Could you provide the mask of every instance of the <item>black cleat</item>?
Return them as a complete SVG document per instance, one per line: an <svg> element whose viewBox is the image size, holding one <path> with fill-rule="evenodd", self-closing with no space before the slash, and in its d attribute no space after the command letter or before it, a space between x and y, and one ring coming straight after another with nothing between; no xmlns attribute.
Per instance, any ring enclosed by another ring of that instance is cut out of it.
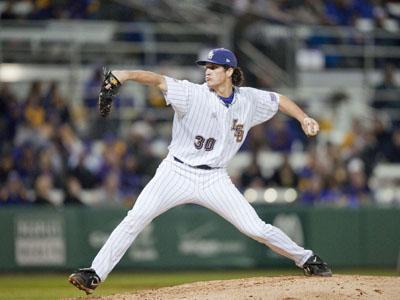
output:
<svg viewBox="0 0 400 300"><path fill-rule="evenodd" d="M303 268L304 275L309 276L317 276L328 277L332 276L332 272L327 263L324 262L319 256L315 255L313 255L304 263Z"/></svg>
<svg viewBox="0 0 400 300"><path fill-rule="evenodd" d="M89 268L82 268L84 269L79 269L74 273L73 273L69 276L68 281L79 289L85 291L87 295L88 295L94 292L94 291L100 283L101 281L99 277L93 269Z"/></svg>

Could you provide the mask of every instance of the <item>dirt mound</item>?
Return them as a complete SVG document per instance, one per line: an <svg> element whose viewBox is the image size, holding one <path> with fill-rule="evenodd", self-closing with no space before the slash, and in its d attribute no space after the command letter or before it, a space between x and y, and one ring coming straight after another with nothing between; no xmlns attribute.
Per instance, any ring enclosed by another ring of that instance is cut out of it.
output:
<svg viewBox="0 0 400 300"><path fill-rule="evenodd" d="M334 275L333 277L327 278L321 278L297 276L267 277L263 277L231 280L200 282L156 289L140 291L132 294L122 294L103 297L94 297L90 299L113 300L180 300L199 299L216 300L243 300L241 299L254 300L276 299L283 300L308 299L387 299L389 300L400 299L400 277L338 275Z"/></svg>

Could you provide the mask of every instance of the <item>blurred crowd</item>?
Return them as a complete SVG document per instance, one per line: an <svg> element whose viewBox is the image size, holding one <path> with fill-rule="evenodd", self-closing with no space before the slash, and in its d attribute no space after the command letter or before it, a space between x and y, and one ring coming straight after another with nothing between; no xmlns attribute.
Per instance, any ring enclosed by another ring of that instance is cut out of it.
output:
<svg viewBox="0 0 400 300"><path fill-rule="evenodd" d="M252 162L235 180L237 185L243 189L249 187L257 189L267 186L272 186L288 188L295 187L299 193L298 203L305 205L326 205L355 207L376 203L373 181L374 169L379 163L400 164L400 86L396 78L396 69L394 65L388 63L382 71L382 80L372 87L370 99L363 99L371 104L366 107L352 106L353 99L345 92L340 90L327 95L325 99L319 99L324 103L316 108L310 107L306 108L320 123L321 131L316 140L306 138L295 120L284 118L279 114L263 126L256 127L250 132L250 136L244 148L252 154ZM274 170L262 168L257 154L264 149L281 153L283 157L282 163ZM306 155L305 163L296 169L290 161L290 156L297 151ZM399 185L398 181L390 183L395 186Z"/></svg>
<svg viewBox="0 0 400 300"><path fill-rule="evenodd" d="M363 120L354 120L350 129L346 131L340 143L329 142L318 144L312 140L301 145L300 149L305 156L305 164L298 168L294 168L290 161L290 153L296 153L299 139L295 139L297 128L291 126L291 121L284 122L277 117L265 126L265 131L262 126L252 132L251 142L259 145L260 149L268 149L281 152L283 159L282 163L271 172L266 172L261 168L256 156L257 152L253 152L252 163L235 179L238 186L244 189L248 187L258 189L268 186L287 188L295 187L299 193L298 203L302 205L320 205L353 207L374 204L375 202L370 180L376 165L382 162L393 163L400 163L400 129L387 124L377 117L367 123ZM320 136L329 135L332 129L322 128ZM257 131L259 136L255 138ZM328 120L319 120L324 122Z"/></svg>
<svg viewBox="0 0 400 300"><path fill-rule="evenodd" d="M353 26L358 19L370 19L376 21L378 26L384 26L384 21L388 18L399 20L400 16L398 8L398 1L392 0L273 0L253 0L215 1L211 0L193 1L184 1L177 0L165 2L160 0L144 1L132 1L132 4L116 1L94 0L6 0L0 2L2 6L1 19L26 19L35 20L58 19L112 19L122 21L137 21L145 16L147 20L152 18L151 11L143 12L150 4L153 9L167 5L171 9L175 6L185 10L185 5L190 9L195 5L213 13L234 15L238 17L250 13L268 19L273 22L284 24L305 24L340 25ZM175 14L173 9L169 15ZM127 7L132 8L127 11Z"/></svg>
<svg viewBox="0 0 400 300"><path fill-rule="evenodd" d="M278 67L289 74L293 74L293 66L299 63L298 49L307 50L304 59L307 63L305 68L362 68L366 65L364 53L374 46L400 46L399 32L400 10L400 5L399 1L361 0L278 0L276 1L237 1L234 7L235 22L234 31L234 47L240 61L251 58L248 54L248 50L243 49L243 41L250 41L255 48L272 60ZM374 57L372 64L381 68L387 62L387 58ZM272 74L263 79L265 87L277 86ZM395 64L399 65L399 58L394 55L391 59ZM335 30L340 26L346 26L347 29L340 31ZM250 81L255 82L260 79L247 76ZM252 74L245 66L244 70L245 74ZM293 42L296 36L301 38ZM306 29L300 25L308 25ZM295 77L289 79L295 82ZM349 27L356 29L352 31Z"/></svg>
<svg viewBox="0 0 400 300"><path fill-rule="evenodd" d="M0 142L1 146L0 161L0 205L13 204L82 204L82 191L89 190L97 192L92 195L96 204L115 205L122 205L126 202L131 203L155 171L159 158L153 157L148 145L152 130L148 123L144 129L140 122L136 122L123 139L112 132L100 133L101 139L97 141L90 135L79 131L77 127L79 116L89 113L82 107L73 108L60 92L58 84L54 82L48 85L48 89L44 90L42 82L33 82L27 95L22 100L17 98L8 84L2 84L0 90ZM91 119L86 115L86 121L99 131L106 121Z"/></svg>
<svg viewBox="0 0 400 300"><path fill-rule="evenodd" d="M16 0L3 1L3 9L1 15L1 19L5 20L20 19L36 20L59 19L91 19L96 17L96 14L99 8L99 1L95 0L83 0L77 1L67 0L63 1L41 0Z"/></svg>
<svg viewBox="0 0 400 300"><path fill-rule="evenodd" d="M171 118L166 118L152 112L141 114L128 124L116 119L99 119L97 111L97 98L102 76L101 70L97 69L85 84L82 104L74 103L63 94L58 82L33 82L25 96L15 92L15 85L0 82L0 206L15 204L34 205L38 204L59 205L99 205L130 206L155 172L160 161L166 154L170 138ZM321 124L321 133L317 139L307 139L296 121L278 116L269 122L253 129L241 150L251 155L251 163L232 179L240 190L270 186L293 187L299 191L299 203L306 205L322 204L354 207L374 201L370 182L375 165L380 162L400 163L400 119L382 117L381 111L400 114L399 85L394 75L400 61L394 59L391 64L385 64L383 80L375 88L369 100L371 105L368 113L352 114L348 105L353 99L342 90L326 96L325 106L314 112L308 108ZM233 15L236 19L234 48L241 62L247 60L236 43L243 35L250 40L254 37L254 45L283 69L293 64L294 53L290 53L292 40L278 36L280 31L275 32L272 40L267 37L261 38L257 26L257 20L290 26L299 24L318 25L357 26L367 23L389 31L395 29L400 19L400 3L391 0L294 0L174 1L132 1L134 9L127 9L123 1L87 0L0 0L0 20L88 19L128 21L157 20L160 16L152 16L156 9L168 4L163 20L172 19L176 12L194 13L193 5L204 8L201 19L208 17L204 12ZM307 47L318 50L322 45L336 43L356 45L364 42L358 35L349 34L335 40L315 30L306 41ZM365 63L356 57L346 60L337 55L326 57L325 67L360 67ZM282 162L277 168L265 170L258 159L263 150L281 154ZM171 108L163 108L163 98L157 90L149 89L147 97L148 107L169 111L168 116L172 116ZM294 168L290 161L291 153L303 153L306 158L301 166ZM263 77L263 83L247 76L247 82L253 85L272 88L277 86ZM399 40L385 39L392 46L398 46ZM374 61L375 66L383 67L386 61ZM174 5L180 5L178 10L170 9ZM123 105L116 101L115 106ZM183 19L181 13L176 16Z"/></svg>
<svg viewBox="0 0 400 300"><path fill-rule="evenodd" d="M154 113L143 114L128 125L120 126L115 119L99 119L93 94L97 94L101 79L96 72L86 83L85 96L82 105L75 105L61 93L58 82L45 83L33 81L25 97L18 98L13 91L14 85L3 83L0 88L0 197L0 205L32 205L39 204L60 205L65 204L131 206L140 192L153 175L160 161L166 154L171 132L171 120L160 121ZM307 139L296 121L279 115L263 125L253 128L241 150L250 154L252 163L232 179L240 190L267 186L294 187L300 192L299 203L307 205L323 204L346 206L356 206L373 202L369 180L377 163L386 162L400 163L400 125L382 118L374 111L363 118L351 117L348 127L339 126L337 109L351 100L341 91L329 96L325 110L331 113L315 115L321 125L321 133L317 139ZM275 169L262 170L258 156L263 150L278 153L283 157L282 163ZM302 153L306 155L305 163L299 168L294 168L289 161L290 153ZM383 90L399 93L397 82L388 83L386 78L376 87L376 91ZM154 91L148 94L149 112L159 98ZM158 110L172 110L169 108L158 108ZM124 130L114 130L120 127Z"/></svg>
<svg viewBox="0 0 400 300"><path fill-rule="evenodd" d="M272 60L278 67L293 77L292 66L296 65L296 50L301 49L313 50L318 65L330 68L360 68L366 65L364 53L370 53L362 47L373 45L380 46L384 43L391 46L400 46L400 40L396 34L399 30L400 10L400 2L392 0L243 0L218 0L184 1L176 0L164 1L158 0L144 1L68 0L16 0L0 1L0 20L111 20L121 22L165 22L182 23L186 26L199 23L227 24L221 16L233 16L231 24L232 28L233 48L240 61L248 58L248 52L243 47L243 41L250 41L255 48ZM115 30L108 38L113 41L138 42L155 39L162 41L196 41L196 35L166 35L154 33L152 29L138 30L139 27L126 25L122 31ZM302 42L292 43L294 31L289 30L301 29L300 25L311 25L296 36L301 36ZM51 55L46 56L49 60L69 47L49 46ZM244 67L243 71L247 76L248 82L254 83L258 80L249 67ZM200 42L212 48L219 47L210 35ZM155 55L157 64L172 60L171 55ZM267 74L270 78L264 79L266 87L277 86L272 74ZM125 59L134 59L147 64L143 55L129 53L130 57ZM358 29L358 31L348 30L338 32L334 30L335 26L350 26ZM4 44L7 52L7 46L19 45L23 47L23 43L17 39ZM374 59L374 65L382 67L385 59L379 56ZM384 42L380 36L368 35L375 29L381 29L379 34L385 34ZM177 59L182 65L186 56L191 63L193 57L182 55ZM4 55L5 61L14 61L14 55ZM83 61L92 59L96 54L81 58ZM67 53L57 61L69 60ZM400 59L394 54L392 59L398 64ZM285 26L286 30L281 30L276 26ZM343 45L332 51L332 46ZM325 25L324 30L317 25ZM309 64L312 59L307 55ZM33 55L30 59L39 59ZM375 51L370 46L371 52ZM352 50L345 48L350 46ZM266 73L270 72L268 67Z"/></svg>
<svg viewBox="0 0 400 300"><path fill-rule="evenodd" d="M397 1L389 0L278 0L274 1L262 0L234 0L233 13L238 16L249 13L263 17L273 22L283 24L301 24L324 25L355 26L358 19L369 19L375 21L377 26L384 26L383 23L387 18L393 18L398 20L400 16L394 6L397 6Z"/></svg>

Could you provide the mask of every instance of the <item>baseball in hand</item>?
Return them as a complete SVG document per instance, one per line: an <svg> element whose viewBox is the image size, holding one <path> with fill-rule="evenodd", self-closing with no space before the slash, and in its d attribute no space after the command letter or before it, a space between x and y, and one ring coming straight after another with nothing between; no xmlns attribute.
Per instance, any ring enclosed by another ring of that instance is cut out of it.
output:
<svg viewBox="0 0 400 300"><path fill-rule="evenodd" d="M309 117L305 117L302 123L302 128L306 135L309 136L316 136L319 131L319 125L317 121Z"/></svg>

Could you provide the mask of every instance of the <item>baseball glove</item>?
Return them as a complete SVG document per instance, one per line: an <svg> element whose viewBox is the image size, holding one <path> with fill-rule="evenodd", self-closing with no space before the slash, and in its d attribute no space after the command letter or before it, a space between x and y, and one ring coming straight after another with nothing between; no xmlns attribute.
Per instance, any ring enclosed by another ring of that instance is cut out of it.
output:
<svg viewBox="0 0 400 300"><path fill-rule="evenodd" d="M107 117L109 114L111 110L112 104L114 97L118 92L121 85L120 81L113 75L111 71L104 68L104 78L99 96L99 102L98 100L100 115L103 117Z"/></svg>

